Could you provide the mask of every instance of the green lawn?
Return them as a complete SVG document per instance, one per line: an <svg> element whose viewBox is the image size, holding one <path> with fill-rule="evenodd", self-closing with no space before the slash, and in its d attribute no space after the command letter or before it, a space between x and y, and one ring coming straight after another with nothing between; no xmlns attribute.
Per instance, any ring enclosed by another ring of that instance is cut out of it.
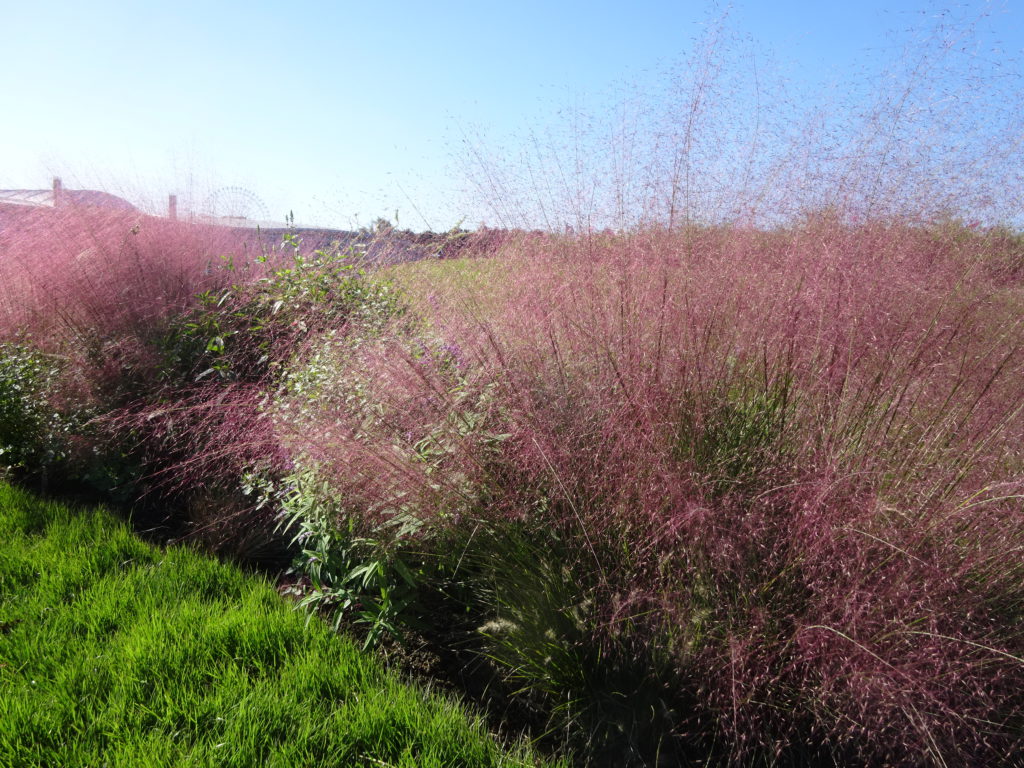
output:
<svg viewBox="0 0 1024 768"><path fill-rule="evenodd" d="M487 317L505 305L509 284L515 274L515 265L506 258L462 258L461 259L423 260L398 265L386 271L387 276L395 281L415 309L423 315L447 314L438 306L451 307L478 317Z"/></svg>
<svg viewBox="0 0 1024 768"><path fill-rule="evenodd" d="M506 766L538 764L524 748L512 754L499 748L480 723L455 703L405 684L318 621L307 623L262 580L184 548L159 549L138 541L125 524L103 509L74 509L40 500L0 483L0 766L283 766Z"/></svg>

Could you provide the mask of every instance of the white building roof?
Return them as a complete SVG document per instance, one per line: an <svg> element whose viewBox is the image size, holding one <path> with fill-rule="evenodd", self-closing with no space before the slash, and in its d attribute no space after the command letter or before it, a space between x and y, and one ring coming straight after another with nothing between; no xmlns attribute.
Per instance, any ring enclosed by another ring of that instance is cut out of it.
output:
<svg viewBox="0 0 1024 768"><path fill-rule="evenodd" d="M62 205L67 204L78 206L99 207L108 209L128 211L135 211L136 207L122 198L105 192L92 190L78 190L62 189L59 195ZM0 204L34 207L54 207L54 192L51 188L42 190L0 190Z"/></svg>

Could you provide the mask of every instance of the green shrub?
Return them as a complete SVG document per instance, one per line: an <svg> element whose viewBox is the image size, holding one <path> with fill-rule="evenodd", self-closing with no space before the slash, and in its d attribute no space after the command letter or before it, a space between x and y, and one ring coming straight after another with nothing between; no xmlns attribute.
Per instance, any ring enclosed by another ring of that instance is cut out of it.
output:
<svg viewBox="0 0 1024 768"><path fill-rule="evenodd" d="M336 494L309 469L286 477L284 490L279 493L281 529L295 532L292 543L300 549L292 570L307 578L310 585L298 604L312 614L319 613L332 617L336 630L345 620L366 628L364 650L376 645L385 633L400 639L402 624L409 620L406 611L414 602L422 575L411 557L403 548L419 531L421 523L411 515L398 515L376 524L346 513Z"/></svg>
<svg viewBox="0 0 1024 768"><path fill-rule="evenodd" d="M283 262L255 280L240 281L219 293L207 291L197 295L197 306L174 323L163 341L163 380L188 384L212 377L220 380L258 383L278 378L300 342L323 330L347 328L377 329L403 311L396 291L385 281L370 277L359 265L359 253L353 250L321 249L308 256L302 253L300 240L287 234L282 243ZM268 265L279 258L263 254L256 261ZM236 265L227 258L222 268L234 273Z"/></svg>
<svg viewBox="0 0 1024 768"><path fill-rule="evenodd" d="M65 461L69 454L69 436L78 419L54 406L52 400L61 371L59 363L52 357L44 354L25 343L2 343L0 347L0 467L40 469Z"/></svg>

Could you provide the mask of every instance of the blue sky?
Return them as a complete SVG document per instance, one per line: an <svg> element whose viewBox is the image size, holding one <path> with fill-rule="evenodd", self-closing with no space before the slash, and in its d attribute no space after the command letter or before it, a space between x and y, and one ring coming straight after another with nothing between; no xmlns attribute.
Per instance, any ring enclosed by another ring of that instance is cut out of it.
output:
<svg viewBox="0 0 1024 768"><path fill-rule="evenodd" d="M491 146L506 146L527 131L558 122L558 109L581 101L598 110L632 82L653 83L676 61L685 60L708 21L723 10L700 2L401 2L176 2L0 0L2 119L0 123L0 188L40 188L60 174L68 187L99 187L156 207L172 191L188 206L199 207L212 191L225 186L244 187L259 197L276 220L292 209L298 222L344 226L398 213L403 227L446 229L464 217L469 226L486 216L462 179L463 138L486 136ZM730 33L799 89L815 90L879 67L915 29L926 27L941 5L909 2L753 2L733 3L727 23ZM992 66L1017 66L1024 49L1024 13L1020 5L976 2L957 6L964 15L989 14L980 27L979 49Z"/></svg>

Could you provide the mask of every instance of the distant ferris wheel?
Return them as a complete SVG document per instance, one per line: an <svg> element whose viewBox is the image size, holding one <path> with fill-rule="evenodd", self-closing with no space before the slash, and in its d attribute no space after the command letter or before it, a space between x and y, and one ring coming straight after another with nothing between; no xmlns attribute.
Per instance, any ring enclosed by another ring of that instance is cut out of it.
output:
<svg viewBox="0 0 1024 768"><path fill-rule="evenodd" d="M265 221L270 219L270 214L268 208L256 194L242 187L236 186L226 186L216 190L207 197L202 207L204 213L215 218L227 218Z"/></svg>

